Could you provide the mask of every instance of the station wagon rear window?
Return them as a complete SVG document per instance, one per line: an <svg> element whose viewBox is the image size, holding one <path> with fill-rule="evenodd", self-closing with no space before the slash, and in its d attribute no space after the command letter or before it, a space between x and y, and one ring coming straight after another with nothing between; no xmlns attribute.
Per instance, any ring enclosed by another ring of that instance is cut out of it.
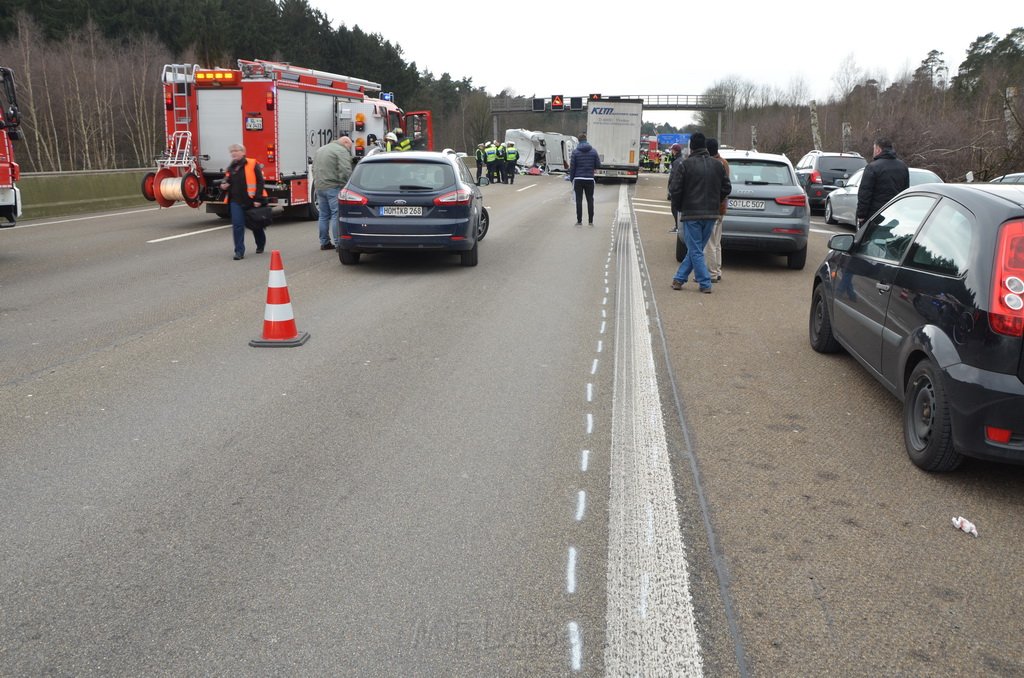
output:
<svg viewBox="0 0 1024 678"><path fill-rule="evenodd" d="M368 191L396 192L439 191L454 184L456 178L452 166L443 162L410 161L406 162L388 161L390 162L367 162L357 165L351 183L358 188Z"/></svg>

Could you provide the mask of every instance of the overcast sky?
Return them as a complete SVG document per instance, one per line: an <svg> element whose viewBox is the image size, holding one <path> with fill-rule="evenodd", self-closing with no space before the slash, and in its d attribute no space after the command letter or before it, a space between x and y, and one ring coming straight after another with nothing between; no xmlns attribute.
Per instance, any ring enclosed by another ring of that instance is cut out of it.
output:
<svg viewBox="0 0 1024 678"><path fill-rule="evenodd" d="M889 82L918 67L932 48L943 52L952 77L975 38L990 32L1002 37L1017 26L1024 26L1024 15L1010 11L1013 3L984 1L930 4L872 0L808 4L742 0L698 5L722 12L700 15L690 3L665 1L594 3L520 1L392 0L388 3L310 0L311 5L326 13L333 25L357 26L402 47L404 58L437 77L447 72L456 80L467 77L493 95L508 89L521 96L585 96L593 91L608 95L701 94L718 80L732 77L789 90L794 81L802 79L810 96L824 102L835 89L832 80L850 55L861 71ZM682 125L690 116L657 111L644 119Z"/></svg>

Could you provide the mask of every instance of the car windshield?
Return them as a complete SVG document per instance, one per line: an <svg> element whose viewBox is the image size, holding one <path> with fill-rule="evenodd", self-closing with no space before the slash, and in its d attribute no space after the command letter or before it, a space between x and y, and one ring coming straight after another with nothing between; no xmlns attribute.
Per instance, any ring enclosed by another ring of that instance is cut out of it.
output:
<svg viewBox="0 0 1024 678"><path fill-rule="evenodd" d="M744 159L729 160L730 174L730 179L733 184L752 185L794 185L791 174L787 165L766 160Z"/></svg>
<svg viewBox="0 0 1024 678"><path fill-rule="evenodd" d="M370 191L438 191L455 184L455 173L450 164L443 162L419 161L390 161L386 162L368 162L357 165L351 183L363 190Z"/></svg>

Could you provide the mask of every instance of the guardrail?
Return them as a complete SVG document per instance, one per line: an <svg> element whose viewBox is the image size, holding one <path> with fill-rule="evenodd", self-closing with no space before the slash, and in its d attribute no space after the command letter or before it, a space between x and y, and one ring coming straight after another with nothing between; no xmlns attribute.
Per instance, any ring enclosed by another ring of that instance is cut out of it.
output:
<svg viewBox="0 0 1024 678"><path fill-rule="evenodd" d="M28 219L61 216L123 208L156 205L143 198L141 191L142 177L153 168L58 172L23 173L18 183L21 192L23 219Z"/></svg>

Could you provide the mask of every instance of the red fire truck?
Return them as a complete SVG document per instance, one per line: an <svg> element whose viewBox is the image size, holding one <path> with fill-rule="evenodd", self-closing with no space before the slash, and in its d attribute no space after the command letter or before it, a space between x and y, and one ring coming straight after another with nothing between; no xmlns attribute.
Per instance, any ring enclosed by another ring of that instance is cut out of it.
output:
<svg viewBox="0 0 1024 678"><path fill-rule="evenodd" d="M21 206L20 191L15 184L20 178L20 167L14 160L12 142L21 138L19 112L17 103L13 70L0 66L0 89L2 93L0 100L0 220L0 228L15 226L17 218L21 216Z"/></svg>
<svg viewBox="0 0 1024 678"><path fill-rule="evenodd" d="M218 185L230 163L229 145L242 144L247 156L262 163L266 188L272 202L312 219L318 218L312 175L312 159L317 149L345 134L353 139L355 156L366 154L371 134L383 143L385 134L401 127L417 148L433 150L432 118L429 111L403 112L375 82L264 60L238 60L238 69L204 68L191 64L169 64L163 70L166 146L155 171L147 174L142 183L142 195L164 208L181 201L194 208L206 203L206 211L226 218L229 214Z"/></svg>

